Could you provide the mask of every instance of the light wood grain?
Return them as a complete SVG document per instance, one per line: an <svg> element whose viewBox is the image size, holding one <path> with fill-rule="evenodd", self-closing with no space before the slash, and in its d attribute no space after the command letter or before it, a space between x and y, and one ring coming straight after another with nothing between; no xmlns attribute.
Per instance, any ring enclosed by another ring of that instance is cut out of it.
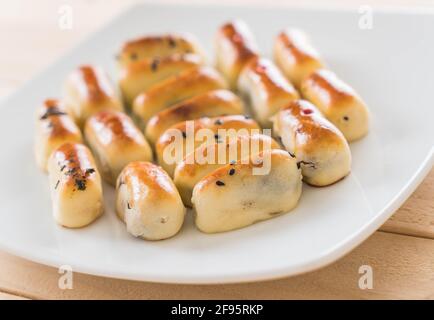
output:
<svg viewBox="0 0 434 320"><path fill-rule="evenodd" d="M59 275L56 269L43 266L0 252L0 299L25 297L34 298L132 298L202 299L219 298L235 299L262 298L296 298L333 298L370 299L425 298L434 299L434 239L434 193L434 170L432 170L420 187L381 229L392 233L377 232L357 249L341 260L321 270L292 278L251 284L211 286L192 286L153 284L109 279L79 274L74 275L74 290L60 290L57 285ZM42 0L37 2L20 0L14 0L0 6L0 38L5 45L0 52L0 98L11 92L38 71L42 69L116 14L135 1L74 0L71 4L74 10L74 28L70 31L61 31L57 25L58 8L66 2L58 0ZM417 4L427 6L432 5L434 1L384 0L377 2L372 0L350 1L332 0L331 4L355 7L362 5L394 5ZM365 291L359 289L357 285L359 277L358 269L361 264L370 264L374 269L374 289ZM272 5L299 5L296 1L273 0ZM260 0L237 0L236 3L260 3ZM302 4L315 6L318 1L308 0ZM220 0L213 3L235 3L230 0Z"/></svg>
<svg viewBox="0 0 434 320"><path fill-rule="evenodd" d="M59 290L58 285L59 274L55 268L46 267L11 256L0 252L0 290L11 291L30 298L57 299L219 299L388 299L434 299L434 240L425 239L381 232L377 232L363 244L347 256L335 263L318 271L295 277L264 282L228 285L170 285L118 280L80 274L73 274L73 290ZM360 276L358 272L361 265L369 265L373 268L374 286L373 290L362 290L357 286Z"/></svg>
<svg viewBox="0 0 434 320"><path fill-rule="evenodd" d="M429 174L418 188L413 194L397 212L381 227L381 230L391 232L429 238L434 239L434 169Z"/></svg>

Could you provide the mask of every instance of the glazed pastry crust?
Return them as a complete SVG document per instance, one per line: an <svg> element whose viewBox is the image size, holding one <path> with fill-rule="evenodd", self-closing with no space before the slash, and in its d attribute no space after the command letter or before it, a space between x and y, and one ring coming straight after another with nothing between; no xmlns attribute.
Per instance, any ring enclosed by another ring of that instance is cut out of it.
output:
<svg viewBox="0 0 434 320"><path fill-rule="evenodd" d="M219 142L212 144L202 144L191 153L186 155L184 159L177 164L174 174L174 182L178 189L185 205L189 207L192 207L191 199L194 186L203 178L217 169L221 167L236 161L247 158L254 154L257 154L265 150L280 149L279 144L272 138L266 135L259 134L230 137L229 138L219 137ZM197 161L197 159L204 159L208 157L208 162Z"/></svg>
<svg viewBox="0 0 434 320"><path fill-rule="evenodd" d="M296 157L299 165L301 168L304 181L315 186L324 186L332 184L348 175L351 169L351 156L350 149L347 142L342 134L334 125L324 118L314 105L304 100L298 100L292 102L282 109L274 118L274 131L281 139L282 143L288 151Z"/></svg>
<svg viewBox="0 0 434 320"><path fill-rule="evenodd" d="M159 240L168 238L174 236L181 228L183 223L186 210L182 203L180 196L176 188L168 174L160 167L148 162L132 162L125 167L118 178L116 192L116 207L117 213L120 219L125 222L127 231L134 236L149 240Z"/></svg>
<svg viewBox="0 0 434 320"><path fill-rule="evenodd" d="M79 67L68 76L65 86L65 103L70 114L72 115L79 127L83 127L87 118L97 112L104 110L113 110L122 111L123 107L115 88L102 68L88 65L84 65Z"/></svg>
<svg viewBox="0 0 434 320"><path fill-rule="evenodd" d="M244 107L241 99L229 90L213 90L184 101L158 113L150 119L146 127L146 136L151 143L155 144L159 137L170 127L180 122L197 119L203 117L213 117L221 115L227 115L242 114L244 110Z"/></svg>
<svg viewBox="0 0 434 320"><path fill-rule="evenodd" d="M287 212L294 208L297 204L301 194L302 187L300 171L297 167L296 159L290 156L286 151L273 149L260 154L263 159L269 157L271 171L265 175L252 175L254 167L263 166L256 156L247 164L237 163L233 165L226 165L216 170L204 178L194 187L192 200L195 211L195 223L199 230L206 233L212 233L228 231L248 226L256 222L271 218Z"/></svg>
<svg viewBox="0 0 434 320"><path fill-rule="evenodd" d="M324 69L319 69L313 73L302 82L301 88L301 92L304 98L312 102L325 116L329 120L341 131L349 142L357 140L366 135L369 129L369 112L367 107L358 94L348 85L340 79L331 71Z"/></svg>
<svg viewBox="0 0 434 320"><path fill-rule="evenodd" d="M204 59L203 49L199 46L198 42L194 36L188 33L179 33L177 34L173 33L171 34L167 34L146 36L128 41L123 45L117 58L120 68L124 67L131 63L134 63L143 59L164 58L176 54L195 54L199 56L202 62L206 59Z"/></svg>
<svg viewBox="0 0 434 320"><path fill-rule="evenodd" d="M283 75L280 71L269 59L262 58L252 60L244 68L240 75L238 83L238 88L240 92L249 101L254 113L255 117L263 127L271 127L270 117L276 113L282 106L299 97L298 93Z"/></svg>
<svg viewBox="0 0 434 320"><path fill-rule="evenodd" d="M145 91L155 84L189 69L196 68L200 65L201 59L198 55L190 54L183 55L178 54L160 58L149 58L140 60L129 64L121 69L120 72L119 85L125 102L130 106L135 98L141 93Z"/></svg>
<svg viewBox="0 0 434 320"><path fill-rule="evenodd" d="M218 30L215 40L216 58L216 67L225 77L228 81L229 85L232 90L236 90L238 77L241 70L251 59L257 57L259 53L256 42L253 35L246 24L242 21L238 20L237 21L226 23Z"/></svg>
<svg viewBox="0 0 434 320"><path fill-rule="evenodd" d="M202 67L195 69L186 71L176 76L173 76L153 86L150 89L136 97L133 103L133 112L143 128L150 118L159 112L182 101L204 93L213 90L226 88L226 83L219 73L214 69L207 67Z"/></svg>
<svg viewBox="0 0 434 320"><path fill-rule="evenodd" d="M324 65L319 54L311 44L306 34L300 30L296 29L286 29L280 33L275 40L274 45L274 59L279 68L280 68L288 79L299 89L302 80L318 69L323 67Z"/></svg>
<svg viewBox="0 0 434 320"><path fill-rule="evenodd" d="M125 114L121 112L111 111L102 111L90 117L86 123L84 133L87 142L94 154L100 171L104 179L112 185L115 185L117 177L125 166L132 161L152 161L152 151L142 132L136 127L131 119Z"/></svg>
<svg viewBox="0 0 434 320"><path fill-rule="evenodd" d="M66 142L76 142L78 143L82 141L82 136L80 130L71 118L62 104L56 99L48 99L43 102L42 106L38 109L35 128L36 128L35 141L35 155L38 166L45 172L47 171L47 165L48 159L52 152Z"/></svg>
<svg viewBox="0 0 434 320"><path fill-rule="evenodd" d="M204 117L199 119L181 122L168 129L162 134L158 140L155 148L158 162L172 177L178 161L179 162L188 154L192 152L203 143L209 142L201 139L193 139L191 144L186 143L189 135L189 123L191 127L192 134L196 133L201 129L209 129L214 135L218 133L219 129L227 130L228 136L245 135L256 133L260 133L260 128L256 121L244 115L229 115L210 118ZM171 154L174 159L174 163L165 162L165 152ZM180 154L172 154L170 150L180 150ZM216 142L213 135L212 143ZM177 140L175 137L179 137Z"/></svg>
<svg viewBox="0 0 434 320"><path fill-rule="evenodd" d="M88 148L82 144L69 142L62 145L52 153L49 159L48 168L50 186L54 218L58 224L70 228L78 228L83 227L89 224L99 217L103 212L103 200L101 179L92 155Z"/></svg>

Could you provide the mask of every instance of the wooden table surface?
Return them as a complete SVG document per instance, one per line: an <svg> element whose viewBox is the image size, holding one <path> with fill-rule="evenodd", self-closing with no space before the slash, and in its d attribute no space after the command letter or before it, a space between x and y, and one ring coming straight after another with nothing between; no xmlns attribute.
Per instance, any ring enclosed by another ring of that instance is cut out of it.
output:
<svg viewBox="0 0 434 320"><path fill-rule="evenodd" d="M431 171L424 181L400 209L372 236L344 258L323 269L300 276L264 282L227 285L170 285L119 280L74 273L72 290L60 290L58 284L59 274L57 269L37 264L0 251L0 299L20 299L24 298L43 299L57 298L66 299L107 298L126 299L310 299L434 299L434 170ZM31 76L73 46L90 32L95 30L121 10L131 4L134 0L121 1L83 0L66 1L46 0L33 1L15 0L0 5L0 40L4 45L0 51L0 97L11 92ZM392 1L388 0L374 1L336 1L328 1L335 6L381 5L417 5L434 8L434 1ZM59 7L65 3L70 4L74 11L74 27L69 31L58 29ZM372 289L361 290L358 285L360 277L359 268L362 264L372 266L374 280ZM257 3L261 1L238 0L237 3ZM297 5L297 1L286 1L284 5ZM273 4L283 5L283 1L273 0ZM303 3L311 6L316 3L312 0Z"/></svg>

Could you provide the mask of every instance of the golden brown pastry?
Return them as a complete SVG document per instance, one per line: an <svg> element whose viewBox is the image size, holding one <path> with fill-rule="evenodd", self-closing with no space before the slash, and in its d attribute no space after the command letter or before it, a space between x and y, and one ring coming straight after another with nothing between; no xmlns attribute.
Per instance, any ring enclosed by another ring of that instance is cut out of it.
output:
<svg viewBox="0 0 434 320"><path fill-rule="evenodd" d="M196 69L184 71L180 75L171 77L153 86L148 90L142 93L136 97L133 103L133 112L140 124L144 127L150 118L159 112L173 105L182 101L204 93L213 90L226 88L226 83L219 73L214 69L207 67L202 67Z"/></svg>
<svg viewBox="0 0 434 320"><path fill-rule="evenodd" d="M256 134L252 135L244 135L228 139L223 137L219 139L218 143L210 144L202 144L191 153L186 155L184 159L177 164L174 174L174 182L178 189L185 205L189 207L192 207L191 199L193 188L200 180L217 169L228 164L235 162L242 159L248 158L252 155L257 154L265 150L276 149L280 149L279 144L270 137L262 134Z"/></svg>
<svg viewBox="0 0 434 320"><path fill-rule="evenodd" d="M177 163L203 143L210 142L215 142L215 140L223 137L218 135L219 129L225 130L226 135L230 137L241 135L249 135L255 133L260 133L260 127L255 121L246 116L240 115L231 115L227 116L222 116L211 118L204 117L199 119L182 122L175 125L164 132L157 141L156 148L156 154L159 163L172 177ZM208 129L212 136L211 141L207 141L207 138L199 136L200 129Z"/></svg>
<svg viewBox="0 0 434 320"><path fill-rule="evenodd" d="M118 56L118 62L121 67L124 67L129 64L147 58L162 58L176 54L195 54L199 56L204 60L203 52L196 39L193 35L186 33L179 33L177 34L167 34L146 36L131 40L125 43L122 47Z"/></svg>
<svg viewBox="0 0 434 320"><path fill-rule="evenodd" d="M207 92L184 101L158 113L150 119L146 127L146 136L151 143L154 144L165 130L179 122L196 119L202 117L212 117L222 115L227 115L240 114L244 113L244 107L241 99L229 90L220 89Z"/></svg>
<svg viewBox="0 0 434 320"><path fill-rule="evenodd" d="M57 223L63 226L71 228L77 228L85 226L89 224L99 217L103 212L103 200L101 179L92 155L88 148L82 144L69 142L62 145L51 154L48 163L48 169L53 211L53 216Z"/></svg>
<svg viewBox="0 0 434 320"><path fill-rule="evenodd" d="M271 125L270 117L276 113L282 106L299 97L297 92L280 71L270 60L263 58L258 58L250 61L244 68L239 76L238 89L250 102L255 117L263 127L269 128Z"/></svg>
<svg viewBox="0 0 434 320"><path fill-rule="evenodd" d="M65 104L69 112L81 128L84 124L86 119L95 113L104 110L115 110L122 111L123 108L119 97L114 87L106 74L101 68L88 65L84 65L79 67L68 76L65 87Z"/></svg>
<svg viewBox="0 0 434 320"><path fill-rule="evenodd" d="M160 58L153 58L143 59L129 64L120 70L120 74L119 85L123 95L123 97L128 106L130 106L135 98L141 93L156 84L170 77L178 74L189 69L196 68L200 65L201 61L200 56L192 54L183 55L178 54Z"/></svg>
<svg viewBox="0 0 434 320"><path fill-rule="evenodd" d="M299 89L302 80L316 70L323 67L324 65L319 54L311 44L307 36L303 31L296 29L286 29L280 33L275 40L274 45L274 59L277 65L283 72L288 79Z"/></svg>
<svg viewBox="0 0 434 320"><path fill-rule="evenodd" d="M116 207L117 213L121 220L125 222L127 231L134 236L149 240L159 240L168 238L174 236L181 229L186 211L179 194L171 179L164 170L160 167L148 162L132 162L124 168L118 178L116 192Z"/></svg>
<svg viewBox="0 0 434 320"><path fill-rule="evenodd" d="M47 162L49 157L53 151L66 142L82 142L82 136L78 127L67 113L63 105L56 99L47 99L37 111L35 145L35 151L36 161L38 165L43 171L47 171Z"/></svg>
<svg viewBox="0 0 434 320"><path fill-rule="evenodd" d="M258 156L253 156L253 160L246 164L239 162L221 167L205 177L194 187L192 200L195 211L195 224L202 232L209 233L223 232L244 227L259 221L265 220L287 212L294 208L297 204L301 194L302 187L300 171L297 167L296 159L290 156L286 151L274 149L265 151ZM253 175L253 169L263 165L263 161L270 161L270 170L268 174L262 175Z"/></svg>
<svg viewBox="0 0 434 320"><path fill-rule="evenodd" d="M348 85L340 79L331 71L324 69L319 69L303 80L301 87L301 92L304 98L312 102L324 115L329 120L340 130L349 142L354 141L366 135L369 128L369 112L367 107L358 94Z"/></svg>
<svg viewBox="0 0 434 320"><path fill-rule="evenodd" d="M324 118L314 105L304 100L297 100L290 103L274 116L274 130L275 134L281 137L281 141L288 152L295 156L302 171L304 181L315 186L324 186L329 185L343 178L348 175L351 169L351 156L350 149L347 142L342 134L334 125Z"/></svg>
<svg viewBox="0 0 434 320"><path fill-rule="evenodd" d="M233 91L237 89L237 82L239 74L243 67L253 58L259 55L256 42L251 32L245 22L238 20L237 21L226 23L218 30L215 41L216 57L216 67L227 79L230 87Z"/></svg>
<svg viewBox="0 0 434 320"><path fill-rule="evenodd" d="M110 184L115 185L117 177L125 166L132 161L152 161L152 151L142 132L136 127L131 119L125 113L114 111L102 111L90 117L86 123L84 132L86 140L95 155L98 167L104 179Z"/></svg>

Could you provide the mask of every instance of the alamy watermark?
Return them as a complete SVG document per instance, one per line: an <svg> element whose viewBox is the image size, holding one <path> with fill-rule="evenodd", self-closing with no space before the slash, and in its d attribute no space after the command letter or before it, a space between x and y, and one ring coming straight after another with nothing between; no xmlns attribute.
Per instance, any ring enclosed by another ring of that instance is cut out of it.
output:
<svg viewBox="0 0 434 320"><path fill-rule="evenodd" d="M59 267L58 272L61 275L58 280L58 285L59 289L64 290L69 290L73 289L73 271L71 266L69 265L63 265Z"/></svg>
<svg viewBox="0 0 434 320"><path fill-rule="evenodd" d="M72 30L73 28L73 10L72 6L66 4L59 6L58 13L59 17L58 18L58 25L59 29L64 30Z"/></svg>
<svg viewBox="0 0 434 320"><path fill-rule="evenodd" d="M228 129L221 128L216 131L207 128L203 128L195 130L194 120L186 121L185 131L173 128L166 132L170 137L170 143L163 148L163 161L168 164L175 164L182 158L186 164L197 164L201 165L210 164L220 164L224 165L234 161L243 164L247 164L252 163L252 175L265 175L269 173L271 169L271 154L263 151L272 149L271 129L252 129L242 128L237 130L232 128Z"/></svg>
<svg viewBox="0 0 434 320"><path fill-rule="evenodd" d="M373 270L371 266L367 265L361 265L358 270L358 273L362 275L359 279L358 284L358 285L361 290L372 289L373 289L374 278L373 277Z"/></svg>
<svg viewBox="0 0 434 320"><path fill-rule="evenodd" d="M359 29L364 30L369 30L373 29L374 23L373 13L373 9L371 6L367 5L363 5L359 7L358 12L360 15L358 22L358 25Z"/></svg>

